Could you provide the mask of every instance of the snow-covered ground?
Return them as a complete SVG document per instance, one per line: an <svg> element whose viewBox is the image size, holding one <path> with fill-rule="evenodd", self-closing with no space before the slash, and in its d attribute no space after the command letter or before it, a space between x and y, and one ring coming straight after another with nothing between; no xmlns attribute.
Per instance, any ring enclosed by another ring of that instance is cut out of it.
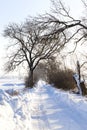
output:
<svg viewBox="0 0 87 130"><path fill-rule="evenodd" d="M87 103L86 98L84 98L78 95L72 94L67 93L69 92L64 92L60 90L54 88L50 85L46 84L45 82L40 80L37 84L33 89L28 89L21 91L20 92L18 95L12 96L7 93L6 92L7 89L3 88L3 83L1 84L0 95L0 130L87 130ZM6 88L5 84L9 85L10 84L6 82L5 81L4 85ZM15 83L17 87L17 85L20 82L16 83ZM18 87L21 86L20 84ZM9 86L8 85L8 90L9 88Z"/></svg>

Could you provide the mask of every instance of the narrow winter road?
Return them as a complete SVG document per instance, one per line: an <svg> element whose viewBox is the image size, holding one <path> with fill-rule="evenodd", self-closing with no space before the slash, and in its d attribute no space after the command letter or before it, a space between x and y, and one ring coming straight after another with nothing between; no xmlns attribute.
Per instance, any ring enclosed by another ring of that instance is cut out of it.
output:
<svg viewBox="0 0 87 130"><path fill-rule="evenodd" d="M38 84L38 85L34 90L30 90L29 96L30 98L29 110L30 116L30 126L29 130L87 130L87 111L81 111L83 112L78 111L78 105L76 108L76 102L74 106L74 104L70 103L69 97L68 96L66 101L66 95L64 95L64 94L60 96L60 92L58 96L57 90L56 92L55 89L46 85L40 81ZM65 101L64 98L64 97L61 96L65 96Z"/></svg>

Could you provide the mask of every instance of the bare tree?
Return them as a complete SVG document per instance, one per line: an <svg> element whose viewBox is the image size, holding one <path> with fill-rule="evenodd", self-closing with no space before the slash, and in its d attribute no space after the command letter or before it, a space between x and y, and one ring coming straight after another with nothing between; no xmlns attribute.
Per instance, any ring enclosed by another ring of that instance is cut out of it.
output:
<svg viewBox="0 0 87 130"><path fill-rule="evenodd" d="M86 14L87 10L87 0L81 0L84 6L84 11L83 15L81 19L81 24L82 30L81 28L80 34L81 34L79 39L81 39L78 41L81 41L81 45L85 46L84 47L83 53L82 51L81 54L82 58L80 59L81 65L80 66L81 72L85 78L87 78L86 74L87 75L86 69L87 71L87 54L86 50L87 44L87 12Z"/></svg>
<svg viewBox="0 0 87 130"><path fill-rule="evenodd" d="M40 26L39 27L33 19L31 20L29 20L22 25L12 24L8 25L8 26L4 31L4 37L10 38L12 40L12 44L8 47L9 51L13 50L12 51L8 56L8 61L7 65L5 69L8 71L14 70L16 67L24 63L27 63L26 67L28 67L30 75L29 78L29 86L31 87L33 84L33 72L34 70L41 60L45 60L50 58L52 56L57 52L60 51L64 43L64 42L61 43L60 37L57 35L53 35L52 38L45 36L43 36L43 33L46 27Z"/></svg>
<svg viewBox="0 0 87 130"><path fill-rule="evenodd" d="M70 9L66 8L62 1L60 0L51 0L53 6L51 10L52 10L51 13L47 13L43 15L39 16L39 18L37 18L37 22L42 26L43 26L47 27L44 33L45 36L52 37L54 35L61 35L64 40L65 40L65 44L71 42L72 39L75 44L75 49L77 45L77 43L82 42L83 42L83 40L86 35L86 34L82 32L87 31L87 25L83 23L85 22L82 21L82 19L77 19L73 18L70 14Z"/></svg>

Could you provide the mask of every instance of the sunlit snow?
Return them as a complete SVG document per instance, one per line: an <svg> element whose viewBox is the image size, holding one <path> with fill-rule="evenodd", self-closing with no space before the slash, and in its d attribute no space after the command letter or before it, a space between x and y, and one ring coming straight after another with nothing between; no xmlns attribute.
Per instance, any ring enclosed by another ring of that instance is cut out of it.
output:
<svg viewBox="0 0 87 130"><path fill-rule="evenodd" d="M23 89L23 91L20 91L20 89L24 87L21 80L20 82L15 80L9 79L11 80L4 79L4 81L3 82L1 78L0 80L1 81L0 94L0 130L87 130L87 99L78 95L72 94L71 93L62 91L54 88L50 85L49 85L45 82L40 80L35 86L34 88L30 89ZM19 94L15 95L8 94L7 89L10 91L11 87L13 88L14 90L16 85L16 88L18 87ZM9 83L13 84L17 84L12 86L10 86L9 87ZM4 89L2 84L8 84L6 85L8 86L4 85ZM17 86L18 83L19 84L19 83L21 84Z"/></svg>

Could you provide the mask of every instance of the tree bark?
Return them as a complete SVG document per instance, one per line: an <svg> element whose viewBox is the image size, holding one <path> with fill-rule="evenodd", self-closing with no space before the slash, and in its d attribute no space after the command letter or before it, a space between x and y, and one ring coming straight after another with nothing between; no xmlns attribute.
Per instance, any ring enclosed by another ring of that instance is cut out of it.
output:
<svg viewBox="0 0 87 130"><path fill-rule="evenodd" d="M34 84L33 79L33 70L30 70L29 75L29 87L31 87L32 88Z"/></svg>

